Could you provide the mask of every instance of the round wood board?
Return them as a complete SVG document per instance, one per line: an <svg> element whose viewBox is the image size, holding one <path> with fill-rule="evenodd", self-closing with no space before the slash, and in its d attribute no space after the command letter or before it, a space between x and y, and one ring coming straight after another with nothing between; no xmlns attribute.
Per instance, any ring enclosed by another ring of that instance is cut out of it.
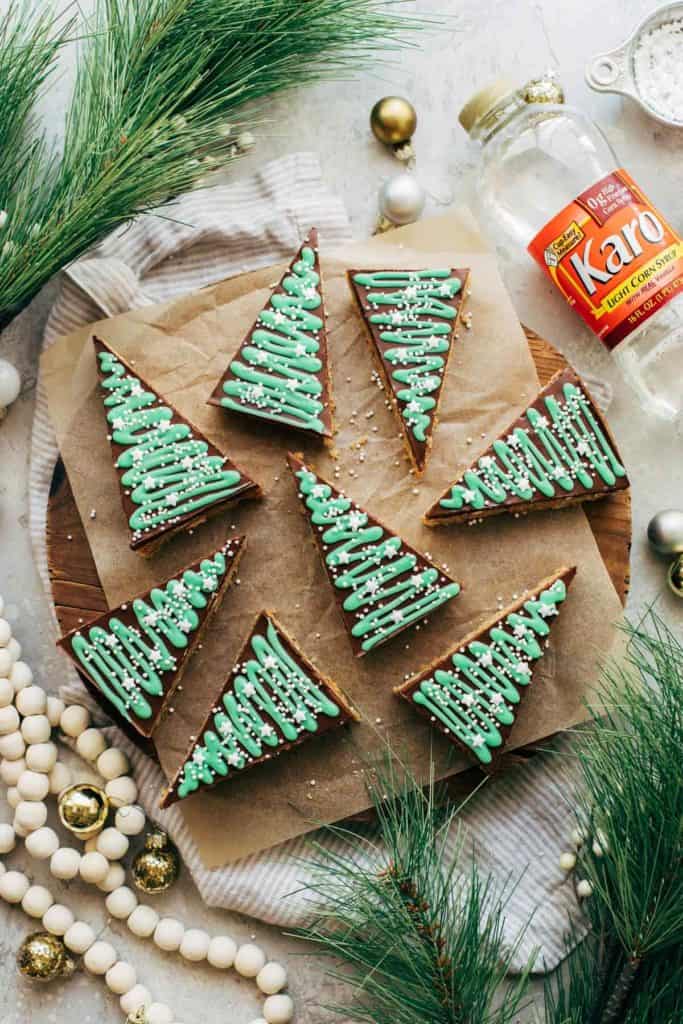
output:
<svg viewBox="0 0 683 1024"><path fill-rule="evenodd" d="M47 555L53 598L60 627L64 633L107 610L107 603L61 458L55 466L47 512ZM585 503L584 509L601 555L621 602L625 604L629 583L629 559L631 540L631 508L629 489L616 492L599 501ZM524 328L542 387L559 370L568 364L555 348L528 328Z"/></svg>

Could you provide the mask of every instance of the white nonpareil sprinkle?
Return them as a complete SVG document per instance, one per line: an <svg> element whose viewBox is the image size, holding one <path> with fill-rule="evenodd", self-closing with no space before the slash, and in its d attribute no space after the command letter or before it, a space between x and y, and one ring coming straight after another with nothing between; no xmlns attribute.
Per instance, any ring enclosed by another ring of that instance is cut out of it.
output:
<svg viewBox="0 0 683 1024"><path fill-rule="evenodd" d="M683 18L666 22L642 36L637 46L634 57L635 78L641 98L659 114L671 120L683 122Z"/></svg>

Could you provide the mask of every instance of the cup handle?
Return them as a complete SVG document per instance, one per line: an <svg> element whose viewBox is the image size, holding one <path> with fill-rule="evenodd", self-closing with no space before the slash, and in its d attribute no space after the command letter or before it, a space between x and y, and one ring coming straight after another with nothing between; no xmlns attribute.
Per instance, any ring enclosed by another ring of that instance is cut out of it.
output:
<svg viewBox="0 0 683 1024"><path fill-rule="evenodd" d="M628 56L626 47L597 55L586 65L585 76L588 85L595 90L601 92L619 92L631 94L631 77L628 67Z"/></svg>

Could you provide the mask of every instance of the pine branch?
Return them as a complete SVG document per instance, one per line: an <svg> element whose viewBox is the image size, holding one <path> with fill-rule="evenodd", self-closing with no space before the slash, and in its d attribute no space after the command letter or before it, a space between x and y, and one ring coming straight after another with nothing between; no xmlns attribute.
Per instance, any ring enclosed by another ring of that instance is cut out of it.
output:
<svg viewBox="0 0 683 1024"><path fill-rule="evenodd" d="M358 861L357 839L335 828L333 832L347 843L344 854L331 854L321 847L312 888L322 909L304 936L335 961L329 976L346 981L357 994L352 1005L328 1007L351 1021L386 1024L504 1024L514 1019L524 1000L531 963L516 981L504 982L516 949L507 949L503 940L504 902L494 895L490 881L481 878L473 865L463 878L457 872L460 849L453 849L451 834L456 811L440 798L433 783L424 792L406 772L399 778L393 761L371 791L379 823L379 841L371 845L363 862Z"/></svg>
<svg viewBox="0 0 683 1024"><path fill-rule="evenodd" d="M639 1024L646 1021L667 1023L683 1019L683 992L668 991L661 981L679 968L683 938L683 877L682 864L683 790L680 783L683 742L683 643L653 611L639 626L628 626L629 648L625 664L606 669L600 707L595 707L593 727L584 734L578 754L582 777L578 803L578 824L588 839L580 849L577 871L590 882L594 893L583 904L590 931L586 942L570 958L564 972L547 985L546 1024ZM651 1007L660 1006L661 1018Z"/></svg>
<svg viewBox="0 0 683 1024"><path fill-rule="evenodd" d="M342 77L378 60L383 50L408 44L411 34L428 23L402 14L405 0L274 0L97 0L95 12L85 25L73 97L66 118L63 154L57 158L41 138L25 151L15 145L13 162L3 158L9 171L0 175L0 208L5 214L0 232L0 328L19 311L57 270L70 263L118 226L141 212L153 210L181 193L207 183L207 175L241 155L240 129L258 114L253 105L268 95L321 78ZM26 121L37 92L53 62L60 35L53 35L48 14L33 18L19 13L20 4L12 7L0 40L0 56L9 54L12 74L4 80L5 109L16 110L17 133Z"/></svg>

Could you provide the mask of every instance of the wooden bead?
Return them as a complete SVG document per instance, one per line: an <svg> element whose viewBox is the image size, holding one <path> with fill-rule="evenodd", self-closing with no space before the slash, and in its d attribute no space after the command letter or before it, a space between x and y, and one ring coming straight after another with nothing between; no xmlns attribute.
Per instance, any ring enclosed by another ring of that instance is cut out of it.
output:
<svg viewBox="0 0 683 1024"><path fill-rule="evenodd" d="M117 954L115 949L110 943L103 941L95 941L86 952L83 959L84 965L89 972L96 975L104 975L117 962Z"/></svg>
<svg viewBox="0 0 683 1024"><path fill-rule="evenodd" d="M51 736L51 727L47 716L43 714L25 716L21 724L21 730L23 738L27 744L34 744L45 743L49 741Z"/></svg>
<svg viewBox="0 0 683 1024"><path fill-rule="evenodd" d="M21 757L15 760L9 760L3 759L0 763L0 779L9 787L16 787L21 774L26 770L25 758Z"/></svg>
<svg viewBox="0 0 683 1024"><path fill-rule="evenodd" d="M57 761L50 773L48 777L49 783L49 792L54 795L58 795L72 783L72 774L69 768L61 762Z"/></svg>
<svg viewBox="0 0 683 1024"><path fill-rule="evenodd" d="M251 943L247 943L239 947L236 954L234 964L235 968L240 975L249 978L255 978L266 963L266 958L262 949L256 945Z"/></svg>
<svg viewBox="0 0 683 1024"><path fill-rule="evenodd" d="M45 913L42 920L43 927L52 934L63 936L74 923L75 918L73 913L68 907L58 904L53 904Z"/></svg>
<svg viewBox="0 0 683 1024"><path fill-rule="evenodd" d="M15 661L10 672L9 679L13 686L16 693L28 686L30 686L33 680L33 675L29 666L25 663L21 661Z"/></svg>
<svg viewBox="0 0 683 1024"><path fill-rule="evenodd" d="M105 904L108 912L112 917L122 920L128 919L137 906L138 902L136 894L129 888L125 886L121 886L108 895Z"/></svg>
<svg viewBox="0 0 683 1024"><path fill-rule="evenodd" d="M47 911L54 902L54 898L48 889L39 885L33 885L29 887L22 900L22 908L27 915L36 918L42 918Z"/></svg>
<svg viewBox="0 0 683 1024"><path fill-rule="evenodd" d="M140 834L144 830L146 822L146 817L142 808L136 805L124 805L117 810L115 817L115 827L126 836L134 836Z"/></svg>
<svg viewBox="0 0 683 1024"><path fill-rule="evenodd" d="M92 928L84 922L76 921L67 931L64 935L64 943L70 950L78 955L83 955L95 941L95 934Z"/></svg>
<svg viewBox="0 0 683 1024"><path fill-rule="evenodd" d="M256 983L261 992L267 995L272 995L281 991L287 985L287 973L284 967L280 964L276 962L267 962L256 977Z"/></svg>
<svg viewBox="0 0 683 1024"><path fill-rule="evenodd" d="M147 988L141 984L136 984L131 990L121 997L119 1002L122 1010L125 1014L129 1015L134 1013L142 1007L146 1007L150 1005L151 1001L151 994Z"/></svg>
<svg viewBox="0 0 683 1024"><path fill-rule="evenodd" d="M128 927L132 933L139 937L146 938L153 934L159 921L159 915L150 907L143 905L139 905L132 913L127 921Z"/></svg>
<svg viewBox="0 0 683 1024"><path fill-rule="evenodd" d="M20 904L30 886L29 880L23 873L16 871L6 871L0 878L0 897L10 904Z"/></svg>
<svg viewBox="0 0 683 1024"><path fill-rule="evenodd" d="M15 705L19 713L24 717L36 715L45 714L47 706L47 695L42 688L32 683L32 685L25 687L16 695Z"/></svg>
<svg viewBox="0 0 683 1024"><path fill-rule="evenodd" d="M90 713L86 708L78 705L70 705L64 709L61 716L59 725L62 732L66 735L74 739L78 738L89 726L90 722Z"/></svg>
<svg viewBox="0 0 683 1024"><path fill-rule="evenodd" d="M105 791L112 805L116 808L126 805L135 804L137 797L137 787L133 779L129 776L122 776L108 782L105 787Z"/></svg>
<svg viewBox="0 0 683 1024"><path fill-rule="evenodd" d="M79 867L79 872L82 879L86 882L92 884L100 882L105 878L109 868L109 862L99 851L92 851L84 854L81 859Z"/></svg>
<svg viewBox="0 0 683 1024"><path fill-rule="evenodd" d="M198 962L205 959L208 952L210 941L209 935L204 930L192 928L185 931L179 950L182 957L190 962Z"/></svg>
<svg viewBox="0 0 683 1024"><path fill-rule="evenodd" d="M103 830L97 838L97 850L102 854L110 861L117 861L123 858L127 852L129 847L129 841L127 837L117 829L110 827Z"/></svg>
<svg viewBox="0 0 683 1024"><path fill-rule="evenodd" d="M17 806L15 814L15 819L22 827L28 831L33 831L44 826L47 820L47 806L41 801L30 801L22 800Z"/></svg>
<svg viewBox="0 0 683 1024"><path fill-rule="evenodd" d="M53 876L61 880L70 880L76 877L79 873L79 869L81 858L81 854L76 850L71 848L61 847L52 856L50 862L50 870Z"/></svg>
<svg viewBox="0 0 683 1024"><path fill-rule="evenodd" d="M21 656L22 649L20 644L16 638L11 637L7 645L7 649L11 656L13 664L17 662Z"/></svg>
<svg viewBox="0 0 683 1024"><path fill-rule="evenodd" d="M55 744L51 742L43 742L29 746L26 752L26 762L28 767L32 770L49 774L55 766L57 759L57 748Z"/></svg>
<svg viewBox="0 0 683 1024"><path fill-rule="evenodd" d="M11 824L7 823L0 823L0 854L4 855L11 852L15 848L16 842L16 836L15 831Z"/></svg>
<svg viewBox="0 0 683 1024"><path fill-rule="evenodd" d="M14 699L14 689L8 678L6 678L8 672L11 665L11 659L5 649L0 649L0 708L4 708L11 705ZM4 658L9 664L4 672L5 665Z"/></svg>
<svg viewBox="0 0 683 1024"><path fill-rule="evenodd" d="M230 967L234 964L235 957L237 950L237 946L233 939L228 936L223 936L219 935L212 938L210 942L207 957L208 962L217 969L226 969Z"/></svg>
<svg viewBox="0 0 683 1024"><path fill-rule="evenodd" d="M106 973L106 982L107 986L113 993L121 996L130 991L135 986L137 978L135 967L131 964L125 961L117 961Z"/></svg>
<svg viewBox="0 0 683 1024"><path fill-rule="evenodd" d="M106 893L109 893L123 886L125 881L125 871L121 864L113 863L110 866L106 876L101 882L97 883L97 888Z"/></svg>
<svg viewBox="0 0 683 1024"><path fill-rule="evenodd" d="M22 733L18 730L12 733L0 735L0 756L7 760L16 760L22 758L26 752L26 746Z"/></svg>
<svg viewBox="0 0 683 1024"><path fill-rule="evenodd" d="M4 736L17 731L20 726L20 719L19 714L14 706L11 704L0 708L0 735Z"/></svg>
<svg viewBox="0 0 683 1024"><path fill-rule="evenodd" d="M11 627L8 621L4 618L0 618L0 646L4 647L9 641L11 637Z"/></svg>
<svg viewBox="0 0 683 1024"><path fill-rule="evenodd" d="M12 809L16 809L22 800L21 795L17 787L9 787L6 794L6 798L9 805Z"/></svg>
<svg viewBox="0 0 683 1024"><path fill-rule="evenodd" d="M49 827L42 827L32 832L26 839L25 846L29 853L34 859L41 860L49 859L59 849L59 837L55 831Z"/></svg>
<svg viewBox="0 0 683 1024"><path fill-rule="evenodd" d="M65 703L59 698L48 694L46 704L46 713L52 727L56 728L60 725L61 717L65 709Z"/></svg>
<svg viewBox="0 0 683 1024"><path fill-rule="evenodd" d="M17 783L17 788L23 799L29 801L43 801L48 794L49 790L49 781L47 776L42 773L38 773L27 769L21 776Z"/></svg>
<svg viewBox="0 0 683 1024"><path fill-rule="evenodd" d="M110 781L127 774L130 769L128 759L124 753L116 748L110 748L103 751L99 756L97 760L97 769L99 773L106 781Z"/></svg>
<svg viewBox="0 0 683 1024"><path fill-rule="evenodd" d="M106 740L101 730L94 728L89 728L82 732L78 737L76 741L76 749L79 755L89 762L96 762L101 753L106 749Z"/></svg>
<svg viewBox="0 0 683 1024"><path fill-rule="evenodd" d="M263 1007L263 1013L265 1021L269 1024L289 1024L293 1017L294 1013L294 1005L290 996L283 994L269 996L265 1001Z"/></svg>
<svg viewBox="0 0 683 1024"><path fill-rule="evenodd" d="M154 932L154 942L158 947L164 951L173 952L177 951L180 947L185 931L184 925L178 920L171 918L162 918L158 923Z"/></svg>

